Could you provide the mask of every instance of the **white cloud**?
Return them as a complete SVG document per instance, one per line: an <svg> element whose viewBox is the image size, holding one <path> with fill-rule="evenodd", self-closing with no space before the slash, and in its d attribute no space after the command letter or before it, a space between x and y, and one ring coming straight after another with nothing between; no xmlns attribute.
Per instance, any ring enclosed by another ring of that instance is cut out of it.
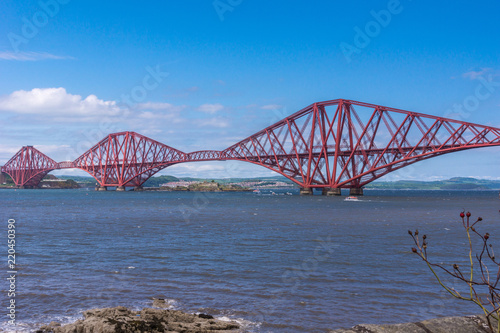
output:
<svg viewBox="0 0 500 333"><path fill-rule="evenodd" d="M52 153L60 153L70 151L71 147L70 145L35 145L34 148L35 148L46 155L48 155Z"/></svg>
<svg viewBox="0 0 500 333"><path fill-rule="evenodd" d="M8 145L4 144L0 144L0 155L3 155L10 156L9 158L20 150L20 146Z"/></svg>
<svg viewBox="0 0 500 333"><path fill-rule="evenodd" d="M148 137L150 136L154 136L159 134L163 132L161 129L149 128L145 128L140 130L137 132Z"/></svg>
<svg viewBox="0 0 500 333"><path fill-rule="evenodd" d="M147 112L143 112L137 116L140 118L147 119L155 119L159 117L160 116L150 111L145 111Z"/></svg>
<svg viewBox="0 0 500 333"><path fill-rule="evenodd" d="M166 113L166 114L149 111L145 111L136 116L138 117L136 118L131 118L130 123L135 123L139 120L144 120L149 122L153 121L157 121L166 120L170 123L181 123L185 121L185 119L180 117L181 116L177 113ZM153 127L154 126L161 125L157 123L155 124L150 124L152 123L148 124Z"/></svg>
<svg viewBox="0 0 500 333"><path fill-rule="evenodd" d="M225 171L226 169L224 163L220 163L218 160L219 163L215 164L213 162L211 163L196 162L190 163L184 163L177 165L177 169L182 169L186 171L198 172L207 171Z"/></svg>
<svg viewBox="0 0 500 333"><path fill-rule="evenodd" d="M137 118L147 120L167 120L171 122L178 123L184 121L180 114L182 110L186 108L184 105L178 106L168 103L155 103L150 102L146 103L138 104L137 108L141 110L147 110L143 111L137 115Z"/></svg>
<svg viewBox="0 0 500 333"><path fill-rule="evenodd" d="M215 114L215 113L224 109L224 106L218 103L216 104L204 104L198 107L197 109L198 111L210 114Z"/></svg>
<svg viewBox="0 0 500 333"><path fill-rule="evenodd" d="M219 179L233 177L264 177L277 176L279 174L264 167L241 161L217 161L215 162L196 162L180 163L169 167L165 169L158 174L166 174L181 177L190 177L213 178Z"/></svg>
<svg viewBox="0 0 500 333"><path fill-rule="evenodd" d="M83 170L74 168L75 169L70 168L72 169L61 169L52 171L50 174L52 174L56 176L78 176L91 177L91 175Z"/></svg>
<svg viewBox="0 0 500 333"><path fill-rule="evenodd" d="M42 153L53 159L57 161L57 159L50 155L55 153L60 155L67 152L71 150L70 146L66 144L61 145L35 145L34 147ZM21 149L22 149L22 145L10 145L0 144L0 165L3 165Z"/></svg>
<svg viewBox="0 0 500 333"><path fill-rule="evenodd" d="M493 72L493 69L491 68L481 68L481 70L477 71L475 71L473 70L462 74L462 77L472 79L470 80L475 80L480 77Z"/></svg>
<svg viewBox="0 0 500 333"><path fill-rule="evenodd" d="M191 92L195 92L199 91L200 88L197 86L194 86L187 88L186 91Z"/></svg>
<svg viewBox="0 0 500 333"><path fill-rule="evenodd" d="M18 52L4 51L0 53L0 60L26 61L35 61L51 59L51 60L55 60L74 59L74 58L66 56L59 56L44 52Z"/></svg>
<svg viewBox="0 0 500 333"><path fill-rule="evenodd" d="M81 121L89 121L94 120L98 117L112 116L116 116L120 114L121 110L115 101L106 101L99 99L94 95L90 95L83 99L80 95L68 94L64 88L35 88L30 91L20 90L14 92L7 96L0 97L0 110L13 112L21 114L30 114L57 117L53 120L63 121L77 118Z"/></svg>
<svg viewBox="0 0 500 333"><path fill-rule="evenodd" d="M198 121L198 126L203 127L208 127L225 128L229 127L230 124L228 120L223 118L215 117L217 118L202 119Z"/></svg>
<svg viewBox="0 0 500 333"><path fill-rule="evenodd" d="M268 104L270 105L265 105L261 107L261 109L266 110L273 110L280 109L284 106L276 104L275 104Z"/></svg>
<svg viewBox="0 0 500 333"><path fill-rule="evenodd" d="M185 107L184 105L178 106L168 103L161 103L150 102L146 103L141 103L137 105L137 108L143 110L156 110L173 111L178 112L184 109Z"/></svg>

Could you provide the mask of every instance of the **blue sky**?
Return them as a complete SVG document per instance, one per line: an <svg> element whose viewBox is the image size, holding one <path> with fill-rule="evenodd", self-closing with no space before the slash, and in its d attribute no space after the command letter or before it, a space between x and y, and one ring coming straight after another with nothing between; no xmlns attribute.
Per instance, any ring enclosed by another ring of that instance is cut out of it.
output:
<svg viewBox="0 0 500 333"><path fill-rule="evenodd" d="M0 7L0 165L4 164L22 145L33 145L57 161L74 159L110 132L129 130L138 132L186 152L204 149L223 149L313 102L341 98L351 99L483 124L500 127L500 23L498 16L500 5L495 1L467 1L441 2L401 0L361 2L310 1L306 2L242 0L190 1L110 1L43 0L39 1L3 1ZM457 176L499 178L500 148L486 148L451 154L418 163L387 176L382 179L435 179ZM218 177L273 175L269 170L240 162L183 163L166 169L161 173L179 176ZM473 100L479 88L490 93L472 105L463 105Z"/></svg>

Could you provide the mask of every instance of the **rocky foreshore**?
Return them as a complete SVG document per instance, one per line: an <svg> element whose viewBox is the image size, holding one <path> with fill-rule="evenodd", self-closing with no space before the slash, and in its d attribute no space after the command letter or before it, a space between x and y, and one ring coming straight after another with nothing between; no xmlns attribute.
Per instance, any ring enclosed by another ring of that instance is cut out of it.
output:
<svg viewBox="0 0 500 333"><path fill-rule="evenodd" d="M122 306L112 308L96 309L85 311L83 320L78 320L74 323L62 326L56 322L51 322L49 325L41 326L37 333L110 333L147 332L155 333L172 332L183 332L187 333L204 332L209 332L214 333L221 332L228 332L237 330L240 326L235 322L229 322L218 320L210 315L204 314L190 314L176 310L146 308L139 311L134 311Z"/></svg>
<svg viewBox="0 0 500 333"><path fill-rule="evenodd" d="M485 316L466 316L464 317L446 317L427 320L419 322L399 324L378 325L370 324L363 324L357 325L349 329L339 329L330 331L330 333L486 333L491 332L488 327ZM496 327L496 321L492 324Z"/></svg>
<svg viewBox="0 0 500 333"><path fill-rule="evenodd" d="M216 320L213 316L205 314L191 314L176 310L164 309L168 305L161 299L155 299L153 306L158 308L146 308L139 311L134 311L122 306L108 308L88 310L83 313L84 319L63 326L55 321L43 326L35 333L146 333L181 332L186 333L213 333L240 332L240 326L237 322ZM480 315L459 317L445 317L410 323L377 325L373 324L360 324L348 329L342 329L330 330L329 333L491 333L485 317ZM492 325L496 328L497 322L492 319Z"/></svg>

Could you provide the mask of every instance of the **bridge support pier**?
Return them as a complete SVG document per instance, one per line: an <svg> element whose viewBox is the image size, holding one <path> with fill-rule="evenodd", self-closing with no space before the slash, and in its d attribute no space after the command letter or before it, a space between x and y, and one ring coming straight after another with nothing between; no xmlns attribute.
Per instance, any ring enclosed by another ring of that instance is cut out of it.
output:
<svg viewBox="0 0 500 333"><path fill-rule="evenodd" d="M7 178L7 174L3 172L0 172L0 184L6 184Z"/></svg>
<svg viewBox="0 0 500 333"><path fill-rule="evenodd" d="M341 196L341 188L323 188L322 195L331 196Z"/></svg>
<svg viewBox="0 0 500 333"><path fill-rule="evenodd" d="M365 195L363 193L363 188L350 188L350 195L355 196L361 196Z"/></svg>
<svg viewBox="0 0 500 333"><path fill-rule="evenodd" d="M118 186L116 189L116 191L126 191L125 186Z"/></svg>
<svg viewBox="0 0 500 333"><path fill-rule="evenodd" d="M25 185L18 185L20 186L15 186L19 189L35 189L39 188L37 186Z"/></svg>
<svg viewBox="0 0 500 333"><path fill-rule="evenodd" d="M136 186L135 188L134 186L134 191L140 191L138 192L143 191L144 191L144 188L141 186Z"/></svg>
<svg viewBox="0 0 500 333"><path fill-rule="evenodd" d="M95 190L100 191L107 191L107 186L100 186L95 188L97 189Z"/></svg>
<svg viewBox="0 0 500 333"><path fill-rule="evenodd" d="M300 190L300 195L313 195L313 189L309 187L301 187Z"/></svg>

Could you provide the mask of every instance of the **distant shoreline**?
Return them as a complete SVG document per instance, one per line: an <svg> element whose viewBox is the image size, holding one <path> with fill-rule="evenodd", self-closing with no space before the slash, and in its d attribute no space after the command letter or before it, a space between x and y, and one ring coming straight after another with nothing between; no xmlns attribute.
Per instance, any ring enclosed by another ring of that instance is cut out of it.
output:
<svg viewBox="0 0 500 333"><path fill-rule="evenodd" d="M283 189L297 189L300 187L285 177L250 178L207 179L195 178L178 178L171 176L157 176L149 179L143 186L146 191L183 191L206 192L247 192L256 189L264 190ZM375 181L364 186L364 190L402 190L406 191L413 190L442 191L500 191L500 180L492 180L478 179L470 177L455 177L447 180L431 181L417 181L411 180L389 181ZM74 181L70 176L60 176L57 178L50 174L41 184L42 189L57 189L70 188L74 189L83 188L95 188L96 180L91 177L73 177ZM11 180L5 184L1 184L0 189L16 189Z"/></svg>
<svg viewBox="0 0 500 333"><path fill-rule="evenodd" d="M143 191L165 192L251 192L254 190L252 189L227 189L217 190L197 189L179 189L171 188L173 189L159 188L144 188Z"/></svg>

